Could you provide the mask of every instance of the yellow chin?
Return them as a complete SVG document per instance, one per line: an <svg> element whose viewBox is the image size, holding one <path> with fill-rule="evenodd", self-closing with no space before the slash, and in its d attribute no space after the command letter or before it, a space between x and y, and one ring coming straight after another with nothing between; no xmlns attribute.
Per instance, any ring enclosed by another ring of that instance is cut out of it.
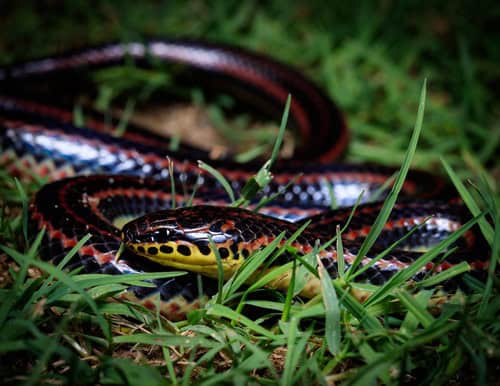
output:
<svg viewBox="0 0 500 386"><path fill-rule="evenodd" d="M213 252L201 253L197 246L187 243L182 243L168 242L164 244L147 243L135 244L128 244L127 247L135 253L149 260L162 265L181 270L198 273L208 277L217 278L218 276L217 258ZM239 268L245 259L239 255L236 259L232 253L221 259L225 280L229 279ZM312 275L308 275L301 291L300 295L304 297L311 298L320 293L320 283L318 279ZM286 291L291 283L291 271L286 271L269 282L265 287ZM247 280L248 284L253 283L264 274L268 273L276 268L270 268L266 269L259 269Z"/></svg>
<svg viewBox="0 0 500 386"><path fill-rule="evenodd" d="M136 244L128 244L127 248L139 255L149 260L162 265L174 268L202 274L209 277L218 278L217 258L211 250L208 254L202 254L196 246L188 243L184 244L179 248L179 244L173 242L169 242L165 244L146 243ZM225 279L230 278L237 270L243 262L243 257L236 258L231 254L221 260Z"/></svg>

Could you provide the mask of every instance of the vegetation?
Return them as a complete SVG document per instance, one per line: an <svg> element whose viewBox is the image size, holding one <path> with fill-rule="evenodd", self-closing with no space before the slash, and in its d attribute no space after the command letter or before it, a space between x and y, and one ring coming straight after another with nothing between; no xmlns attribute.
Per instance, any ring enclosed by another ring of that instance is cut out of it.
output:
<svg viewBox="0 0 500 386"><path fill-rule="evenodd" d="M491 248L490 276L485 283L466 278L471 293L450 294L443 305L435 305L441 295L434 285L446 277L414 287L404 284L411 272L405 272L378 289L368 301L360 304L347 290L356 270L332 282L321 275L323 296L306 303L293 297L292 290L273 301L247 300L265 312L255 320L240 314L242 302L263 283L247 288L240 286L262 260L281 251L270 248L253 256L245 267L210 300L205 308L192 312L186 321L173 323L133 302L110 303L107 298L145 277L92 275L63 271L64 261L56 267L36 259L42 234L29 244L25 235L29 196L43 181L22 185L0 170L3 208L0 220L1 255L0 324L0 374L5 384L177 384L350 384L489 384L498 372L500 330L497 263L500 256L499 196L496 184L499 172L500 109L498 95L498 36L484 33L500 12L496 4L441 4L436 7L415 2L401 4L364 2L356 9L310 2L298 4L275 0L266 5L256 2L121 2L117 7L108 2L69 1L57 9L51 1L7 5L0 16L0 56L2 64L98 42L139 39L149 36L189 36L227 42L266 52L298 67L326 89L346 113L353 138L346 158L351 161L373 161L403 166L377 222L384 223L409 164L441 173L451 180L472 214L469 226L477 222ZM136 83L119 71L95 74L99 92L95 103L105 111L116 97L131 89L143 91L140 97L116 99L127 111L146 102L149 91L169 83L156 72L138 74ZM225 119L223 98L206 107L219 126L244 123L245 119ZM410 270L417 270L453 240L456 235L426 253ZM376 225L363 248L368 248L377 235ZM293 280L300 282L303 269L297 269ZM261 143L274 143L267 136ZM460 274L461 267L447 274Z"/></svg>

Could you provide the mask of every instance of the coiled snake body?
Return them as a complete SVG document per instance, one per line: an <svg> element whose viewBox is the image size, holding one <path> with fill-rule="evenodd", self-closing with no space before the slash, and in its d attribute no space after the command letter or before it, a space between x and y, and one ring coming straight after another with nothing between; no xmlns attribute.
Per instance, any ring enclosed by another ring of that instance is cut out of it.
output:
<svg viewBox="0 0 500 386"><path fill-rule="evenodd" d="M165 40L145 43L111 44L11 66L0 70L0 162L14 175L42 175L55 182L46 185L35 195L31 207L32 230L46 229L41 256L57 263L87 232L93 236L70 262L69 268L83 265L88 272L123 273L165 269L158 263L215 276L215 252L210 247L214 242L228 276L254 251L264 248L283 232L283 244L312 215L310 225L292 244L300 254L308 254L318 241L324 242L334 236L336 225L346 223L350 209L328 210L332 196L340 206L352 206L362 191L366 203L396 170L381 166L331 163L340 157L348 143L348 132L340 111L323 92L298 72L269 58L232 47L193 41ZM205 152L183 145L175 152L167 150L165 138L131 125L122 137L114 136L111 129L97 119L86 119L84 128L74 126L71 112L29 98L31 86L47 94L53 81L70 88L81 79L83 70L119 64L131 60L138 66L149 66L155 61L183 65L182 76L208 89L228 93L241 103L272 118L279 117L289 93L293 96L290 112L290 123L300 135L301 141L292 161L278 163L273 169L274 178L262 193L269 195L285 190L267 207L263 208L264 215L240 209L205 206L206 202L222 206L227 200L219 183L195 163L203 158L222 173L237 193L259 164L240 165L228 159L211 160ZM385 248L417 224L421 226L404 244L405 249L394 250L359 276L357 280L379 284L410 264L418 255L410 249L434 244L458 228L468 216L462 205L433 201L445 196L445 185L440 178L416 171L410 173L403 188L404 196L415 200L398 203L375 248ZM196 276L190 274L172 279L155 280L156 287L134 287L124 295L149 305L155 304L154 295L161 296L163 312L173 319L180 318L199 301ZM361 205L344 234L346 266L354 259L358 248L380 206L376 203ZM485 271L488 258L477 251L478 236L470 231L460 242L464 253L448 256L445 261L429 265L415 276L417 280L432 272L439 272L465 258L475 271ZM330 246L318 254L331 276L337 275L336 250ZM170 210L173 201L180 207L188 201L194 185L198 185L192 208ZM122 237L128 248L119 261L114 261ZM273 261L272 266L287 263L293 256L286 254ZM307 296L315 295L317 288L311 284L302 293ZM205 281L203 291L209 294L214 290L211 281ZM146 217L121 229L125 222L149 213ZM363 265L369 264L375 252L363 258ZM293 223L275 217L301 221ZM170 186L172 176L177 186ZM423 225L428 216L435 216Z"/></svg>

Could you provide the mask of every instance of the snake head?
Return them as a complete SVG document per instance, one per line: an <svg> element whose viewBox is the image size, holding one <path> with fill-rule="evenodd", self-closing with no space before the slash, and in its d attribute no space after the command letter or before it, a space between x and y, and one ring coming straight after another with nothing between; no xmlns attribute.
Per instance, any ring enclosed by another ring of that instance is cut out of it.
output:
<svg viewBox="0 0 500 386"><path fill-rule="evenodd" d="M253 218L253 213L234 208L206 206L165 210L146 215L126 224L122 230L122 238L126 248L137 254L157 263L175 268L197 272L214 277L218 276L217 261L217 253L221 259L225 277L230 277L249 255L257 235L248 231L248 222L246 228L242 228L242 220L247 216Z"/></svg>

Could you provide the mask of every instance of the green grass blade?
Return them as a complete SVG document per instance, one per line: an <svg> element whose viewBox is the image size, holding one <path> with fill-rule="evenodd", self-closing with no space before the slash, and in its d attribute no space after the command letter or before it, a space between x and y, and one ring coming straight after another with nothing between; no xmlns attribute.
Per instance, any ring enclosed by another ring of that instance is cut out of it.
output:
<svg viewBox="0 0 500 386"><path fill-rule="evenodd" d="M82 247L91 237L91 235L87 234L77 243L57 265L56 269L62 270L65 266ZM49 274L49 276L42 285L37 291L33 293L32 297L30 299L26 304L27 307L32 304L44 294L47 290L50 285L53 285L53 276ZM33 246L37 245L36 241Z"/></svg>
<svg viewBox="0 0 500 386"><path fill-rule="evenodd" d="M490 264L488 271L488 276L484 290L481 303L478 311L478 315L483 315L486 313L487 307L494 294L493 289L494 281L497 276L495 275L500 258L500 211L494 194L491 190L486 182L483 182L483 184L485 195L484 197L490 212L492 219L492 223L494 227L493 241L492 243Z"/></svg>
<svg viewBox="0 0 500 386"><path fill-rule="evenodd" d="M255 175L250 178L241 190L241 196L234 204L234 206L240 206L248 203L254 199L259 191L269 184L272 179L271 169L275 162L278 156L284 136L288 119L291 102L291 95L288 95L281 121L279 130L270 159L266 162L264 164Z"/></svg>
<svg viewBox="0 0 500 386"><path fill-rule="evenodd" d="M96 315L100 326L103 333L109 341L111 337L108 323L100 313L95 302L86 292L84 288L79 285L68 275L51 264L44 262L28 258L27 256L23 256L23 259L26 259L27 263L36 267L46 272L69 287L76 292L80 294L85 301ZM14 258L18 253L14 250L5 246L0 246L0 247L5 253Z"/></svg>
<svg viewBox="0 0 500 386"><path fill-rule="evenodd" d="M122 335L113 337L113 343L118 344L143 344L163 346L176 345L188 347L195 347L199 345L208 346L208 347L216 343L215 342L211 342L201 337L196 336L192 337L169 334L156 334L136 333L138 334L126 335Z"/></svg>
<svg viewBox="0 0 500 386"><path fill-rule="evenodd" d="M171 208L174 209L176 208L176 187L174 175L174 165L172 160L168 157L167 156L168 162L168 167L171 189L171 197L172 195L171 202Z"/></svg>
<svg viewBox="0 0 500 386"><path fill-rule="evenodd" d="M463 261L456 265L443 271L433 275L432 276L417 283L417 287L432 287L451 279L456 276L460 275L466 272L470 271L470 266L467 262Z"/></svg>
<svg viewBox="0 0 500 386"><path fill-rule="evenodd" d="M281 146L284 136L288 120L290 108L291 106L292 96L289 94L286 101L280 124L278 135L275 143L273 149L272 154L270 160L270 167L272 167L276 161L278 157Z"/></svg>
<svg viewBox="0 0 500 386"><path fill-rule="evenodd" d="M297 260L293 259L292 263L292 267L290 281L289 285L287 289L286 294L284 306L281 318L281 321L284 322L288 321L289 313L290 313L294 290L296 284L296 280Z"/></svg>
<svg viewBox="0 0 500 386"><path fill-rule="evenodd" d="M224 176L217 170L211 166L202 161L198 161L198 165L200 169L204 170L214 177L220 185L221 185L228 195L231 202L235 202L235 196L232 188L230 184Z"/></svg>
<svg viewBox="0 0 500 386"><path fill-rule="evenodd" d="M183 271L169 271L165 272L137 273L133 273L121 275L97 274L81 274L73 278L74 282L80 284L85 287L89 287L106 284L117 284L115 283L130 285L135 285L155 287L155 284L146 282L148 280L171 278L181 276L187 273Z"/></svg>
<svg viewBox="0 0 500 386"><path fill-rule="evenodd" d="M423 123L424 110L425 106L427 81L425 79L421 91L421 93L416 122L404 160L393 186L385 201L381 210L368 234L359 250L358 255L349 269L346 275L346 281L353 275L355 270L371 247L372 247L383 228L389 217L393 207L402 188L416 150L419 137L422 129Z"/></svg>
<svg viewBox="0 0 500 386"><path fill-rule="evenodd" d="M307 343L308 333L297 339L300 334L298 327L298 319L292 318L288 324L287 339L287 350L282 377L281 376L280 385L294 385L293 379L299 365L299 361L303 354Z"/></svg>
<svg viewBox="0 0 500 386"><path fill-rule="evenodd" d="M285 234L286 233L282 232L268 245L262 250L257 252L248 258L234 276L232 281L227 284L227 290L223 292L225 292L225 299L247 282L249 278L261 268L264 262L276 249L281 242Z"/></svg>
<svg viewBox="0 0 500 386"><path fill-rule="evenodd" d="M336 227L336 242L337 262L338 272L339 278L343 278L345 273L345 264L344 251L343 244L341 236L340 227L338 224Z"/></svg>
<svg viewBox="0 0 500 386"><path fill-rule="evenodd" d="M250 319L236 312L230 308L220 304L214 304L209 307L207 311L207 315L220 317L222 318L226 318L237 323L243 324L246 327L267 338L273 340L277 338L274 334L267 329L259 325Z"/></svg>
<svg viewBox="0 0 500 386"><path fill-rule="evenodd" d="M221 257L219 251L210 235L209 236L209 244L211 249L214 253L216 258L217 268L217 276L218 288L217 295L215 300L217 304L218 304L222 303L223 297L224 275L224 271Z"/></svg>
<svg viewBox="0 0 500 386"><path fill-rule="evenodd" d="M364 304L360 304L359 301L348 292L335 280L331 283L333 283L335 289L339 295L339 301L355 318L359 320L362 325L370 332L375 333L379 333L383 334L384 330L380 322L376 318L369 314L367 308Z"/></svg>
<svg viewBox="0 0 500 386"><path fill-rule="evenodd" d="M478 216L481 210L474 199L460 179L445 159L441 157L441 161L446 171L460 195L460 196L472 214L474 216ZM479 219L479 226L485 238L491 246L493 242L494 232L492 227L485 218Z"/></svg>
<svg viewBox="0 0 500 386"><path fill-rule="evenodd" d="M411 228L404 236L397 240L372 259L365 265L354 273L351 277L351 280L354 280L358 276L362 274L372 267L375 263L389 255L394 249L408 238L418 230L426 225L427 221L432 217L428 217L421 223Z"/></svg>
<svg viewBox="0 0 500 386"><path fill-rule="evenodd" d="M414 262L410 266L403 270L399 271L395 274L381 287L377 291L371 295L365 303L367 306L375 304L385 298L393 291L398 288L410 279L428 263L437 257L444 250L457 240L476 223L483 215L482 213L481 215L470 220L447 238L439 243L435 247L423 254Z"/></svg>
<svg viewBox="0 0 500 386"><path fill-rule="evenodd" d="M23 187L17 178L15 178L14 181L21 200L22 206L22 230L24 238L25 244L26 245L28 245L28 221L29 217L28 210L28 204L29 200L25 191Z"/></svg>
<svg viewBox="0 0 500 386"><path fill-rule="evenodd" d="M334 355L340 354L341 348L341 334L340 311L340 307L336 292L329 275L318 255L317 259L318 263L318 269L321 285L321 290L323 301L325 308L325 335L329 351Z"/></svg>
<svg viewBox="0 0 500 386"><path fill-rule="evenodd" d="M431 314L423 307L407 292L403 290L396 291L396 296L407 310L413 314L422 325L424 327L428 327L434 320Z"/></svg>

